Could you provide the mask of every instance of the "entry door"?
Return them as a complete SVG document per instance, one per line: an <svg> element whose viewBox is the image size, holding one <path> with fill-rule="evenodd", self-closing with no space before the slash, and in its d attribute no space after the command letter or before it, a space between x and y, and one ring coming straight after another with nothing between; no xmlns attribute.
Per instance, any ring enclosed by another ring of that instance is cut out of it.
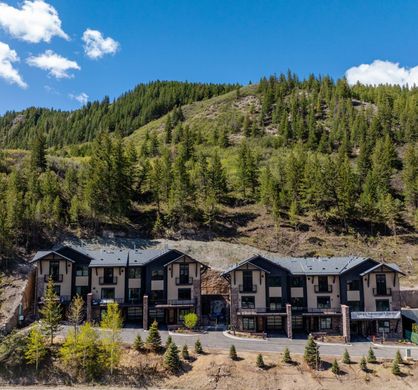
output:
<svg viewBox="0 0 418 390"><path fill-rule="evenodd" d="M264 318L260 316L258 317L257 318L257 331L259 332L263 332L264 330Z"/></svg>
<svg viewBox="0 0 418 390"><path fill-rule="evenodd" d="M168 308L168 324L176 324L176 313L175 309L170 308L169 310Z"/></svg>

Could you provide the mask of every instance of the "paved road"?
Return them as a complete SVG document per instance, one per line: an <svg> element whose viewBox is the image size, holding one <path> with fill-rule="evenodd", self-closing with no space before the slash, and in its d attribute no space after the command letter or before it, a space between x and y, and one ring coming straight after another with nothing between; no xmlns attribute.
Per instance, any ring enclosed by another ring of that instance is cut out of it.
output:
<svg viewBox="0 0 418 390"><path fill-rule="evenodd" d="M291 353L299 354L303 354L306 341L306 337L302 337L291 340L284 336L271 337L266 340L250 339L233 339L224 335L222 331L212 331L198 336L182 335L172 335L174 342L179 346L186 344L189 346L193 346L196 340L199 338L204 348L228 350L231 344L235 345L237 351L276 352L282 352L287 346ZM328 356L342 356L346 347L352 357L360 357L367 354L369 348L372 343L364 342L354 342L349 345L340 345L320 343L320 354ZM122 329L121 337L123 342L132 344L137 334L140 334L144 342L148 333L141 328L129 328L127 327ZM393 358L398 347L388 346L373 345L374 352L378 358ZM164 343L170 332L162 330L160 332L163 343ZM412 357L418 360L418 346L412 349ZM403 356L405 347L399 347ZM65 334L68 328L64 327L62 333Z"/></svg>

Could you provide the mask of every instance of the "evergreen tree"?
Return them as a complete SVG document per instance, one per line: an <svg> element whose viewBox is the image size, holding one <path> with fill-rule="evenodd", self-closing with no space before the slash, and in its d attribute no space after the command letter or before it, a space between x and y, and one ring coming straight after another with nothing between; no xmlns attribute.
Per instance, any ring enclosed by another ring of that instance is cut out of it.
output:
<svg viewBox="0 0 418 390"><path fill-rule="evenodd" d="M258 354L256 360L256 366L259 368L263 368L261 369L265 368L265 365L264 360L262 354Z"/></svg>
<svg viewBox="0 0 418 390"><path fill-rule="evenodd" d="M236 349L234 345L231 345L230 349L229 350L229 356L231 360L237 360L237 354Z"/></svg>
<svg viewBox="0 0 418 390"><path fill-rule="evenodd" d="M286 364L290 364L292 361L289 349L287 348L289 347L286 347L283 354L282 361L282 362Z"/></svg>
<svg viewBox="0 0 418 390"><path fill-rule="evenodd" d="M79 295L76 295L72 300L68 309L67 314L67 318L69 322L73 327L75 337L77 340L77 338L79 327L82 322L84 318L85 313L84 302L83 298Z"/></svg>
<svg viewBox="0 0 418 390"><path fill-rule="evenodd" d="M403 362L403 360L400 352L399 349L396 352L394 361L395 360L398 364L402 364Z"/></svg>
<svg viewBox="0 0 418 390"><path fill-rule="evenodd" d="M367 366L367 362L365 357L363 356L360 362L360 367L362 371L366 371L368 370Z"/></svg>
<svg viewBox="0 0 418 390"><path fill-rule="evenodd" d="M190 358L187 345L185 344L182 349L182 358L185 360L189 360Z"/></svg>
<svg viewBox="0 0 418 390"><path fill-rule="evenodd" d="M30 160L32 170L35 171L42 172L46 170L47 161L46 160L46 140L44 135L42 132L38 131L35 136L32 142L31 149L31 162Z"/></svg>
<svg viewBox="0 0 418 390"><path fill-rule="evenodd" d="M331 370L333 374L338 375L339 375L340 371L339 365L337 361L337 359L334 359L334 360L332 364Z"/></svg>
<svg viewBox="0 0 418 390"><path fill-rule="evenodd" d="M39 325L35 325L29 333L27 341L26 349L25 354L25 358L28 364L34 364L36 371L38 371L39 365L45 356L47 352L45 345L45 341L43 336L39 328Z"/></svg>
<svg viewBox="0 0 418 390"><path fill-rule="evenodd" d="M154 320L149 329L148 336L146 342L147 347L151 350L155 352L161 349L161 337L158 330L158 323Z"/></svg>
<svg viewBox="0 0 418 390"><path fill-rule="evenodd" d="M168 346L166 351L164 355L164 364L166 368L173 372L174 372L178 371L181 366L181 361L180 361L178 349L175 343L171 342Z"/></svg>
<svg viewBox="0 0 418 390"><path fill-rule="evenodd" d="M169 335L167 338L165 345L165 349L169 349L168 348L171 343L173 343L172 337Z"/></svg>
<svg viewBox="0 0 418 390"><path fill-rule="evenodd" d="M309 336L305 347L304 354L304 359L308 366L312 368L316 368L319 365L320 359L318 348L318 347L315 341L312 336Z"/></svg>
<svg viewBox="0 0 418 390"><path fill-rule="evenodd" d="M134 350L139 351L143 351L144 349L144 344L140 335L138 333L134 340L133 347Z"/></svg>
<svg viewBox="0 0 418 390"><path fill-rule="evenodd" d="M391 371L393 375L400 375L401 373L400 367L398 362L395 357L392 363Z"/></svg>
<svg viewBox="0 0 418 390"><path fill-rule="evenodd" d="M197 339L195 343L195 347L194 347L196 355L197 354L203 354L203 349L202 345L200 341L200 339Z"/></svg>
<svg viewBox="0 0 418 390"><path fill-rule="evenodd" d="M375 363L377 362L376 357L372 348L371 346L368 351L367 360L368 363Z"/></svg>
<svg viewBox="0 0 418 390"><path fill-rule="evenodd" d="M61 307L59 301L59 297L56 295L52 278L50 277L47 284L44 295L41 309L39 311L41 318L40 324L42 333L49 338L50 345L53 345L54 336L61 328L60 324L62 317L61 311Z"/></svg>
<svg viewBox="0 0 418 390"><path fill-rule="evenodd" d="M345 364L349 364L351 363L351 359L349 353L347 349L346 348L343 354L343 363Z"/></svg>

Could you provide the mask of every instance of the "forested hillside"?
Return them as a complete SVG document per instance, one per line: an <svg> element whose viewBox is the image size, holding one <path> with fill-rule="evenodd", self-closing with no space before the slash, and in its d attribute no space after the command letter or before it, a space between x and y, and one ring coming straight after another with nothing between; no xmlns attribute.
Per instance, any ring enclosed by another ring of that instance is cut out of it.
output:
<svg viewBox="0 0 418 390"><path fill-rule="evenodd" d="M143 85L133 92L143 96L142 103L133 108L129 94L114 103L97 103L73 113L42 111L37 122L9 126L20 115L8 114L0 120L1 134L7 134L5 144L9 146L30 146L30 152L5 151L0 159L0 249L13 251L13 242L31 248L46 238L65 232L91 236L105 228L143 236L189 236L235 240L292 254L370 253L371 246L381 241L390 251L378 254L395 261L418 256L416 252L418 217L418 90L391 86L368 87L359 85L350 87L344 79L335 82L327 77L300 80L291 73L260 80L260 84L245 86L201 86L202 90L178 83L154 83L147 94ZM78 145L59 149L58 145L89 141L81 159ZM300 246L300 239L311 231L310 246ZM110 126L111 111L119 119ZM348 238L338 248L338 237ZM76 127L64 127L68 120Z"/></svg>

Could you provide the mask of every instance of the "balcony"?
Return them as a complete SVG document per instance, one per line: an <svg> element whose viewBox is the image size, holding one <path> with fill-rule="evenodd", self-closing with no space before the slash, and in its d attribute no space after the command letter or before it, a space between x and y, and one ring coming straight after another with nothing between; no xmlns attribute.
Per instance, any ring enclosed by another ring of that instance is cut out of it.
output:
<svg viewBox="0 0 418 390"><path fill-rule="evenodd" d="M196 305L196 299L168 299L166 300L160 300L152 301L149 303L155 304L156 307L191 307Z"/></svg>
<svg viewBox="0 0 418 390"><path fill-rule="evenodd" d="M105 305L111 303L115 303L122 304L124 303L124 299L122 298L103 298L101 299L93 300L93 304L96 305Z"/></svg>
<svg viewBox="0 0 418 390"><path fill-rule="evenodd" d="M175 282L177 286L182 285L192 285L193 283L193 278L191 277L176 277L175 280Z"/></svg>
<svg viewBox="0 0 418 390"><path fill-rule="evenodd" d="M239 307L241 308L237 308L237 314L240 315L251 315L264 314L285 313L285 310L286 311L284 307L278 307L273 309L268 307Z"/></svg>
<svg viewBox="0 0 418 390"><path fill-rule="evenodd" d="M332 293L332 285L314 285L314 289L315 293Z"/></svg>
<svg viewBox="0 0 418 390"><path fill-rule="evenodd" d="M99 285L116 285L117 283L117 277L99 277Z"/></svg>
<svg viewBox="0 0 418 390"><path fill-rule="evenodd" d="M337 314L341 313L341 308L336 307L336 308L329 307L326 307L322 308L309 308L307 309L307 313L309 313L316 314L314 313L321 314Z"/></svg>
<svg viewBox="0 0 418 390"><path fill-rule="evenodd" d="M256 293L257 291L257 285L239 285L239 292L242 293Z"/></svg>
<svg viewBox="0 0 418 390"><path fill-rule="evenodd" d="M44 275L44 282L48 283L50 277L54 283L59 283L63 281L63 274L52 274L50 275Z"/></svg>
<svg viewBox="0 0 418 390"><path fill-rule="evenodd" d="M376 296L391 296L392 294L392 289L390 288L373 288L373 295Z"/></svg>

